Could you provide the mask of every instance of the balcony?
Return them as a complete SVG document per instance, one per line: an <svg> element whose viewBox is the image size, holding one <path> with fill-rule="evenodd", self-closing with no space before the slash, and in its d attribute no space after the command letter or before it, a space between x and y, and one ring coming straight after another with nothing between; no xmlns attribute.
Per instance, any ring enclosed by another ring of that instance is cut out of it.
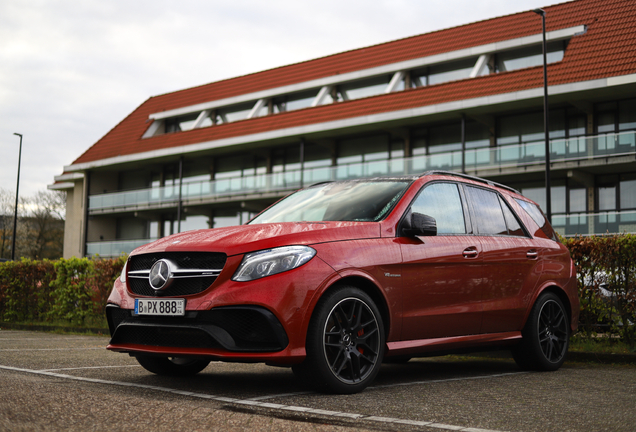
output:
<svg viewBox="0 0 636 432"><path fill-rule="evenodd" d="M552 224L555 230L561 235L567 237L572 237L578 235L588 236L593 235L636 233L636 211L624 211L622 212L608 212L589 214L572 214L568 215L558 214L552 216Z"/></svg>
<svg viewBox="0 0 636 432"><path fill-rule="evenodd" d="M545 158L545 146L543 141L528 143L466 150L464 154L460 151L417 156L409 158L373 161L328 167L321 167L302 170L215 180L210 181L184 182L181 188L181 199L187 202L203 202L224 199L240 199L246 195L259 194L282 195L306 185L326 181L351 179L364 177L417 174L430 170L444 170L459 171L462 167L462 156L467 172L481 172L492 169L512 168L544 164ZM552 163L602 158L636 153L636 131L552 141L550 158ZM111 213L128 210L149 209L176 206L179 199L179 186L168 186L89 196L89 214Z"/></svg>

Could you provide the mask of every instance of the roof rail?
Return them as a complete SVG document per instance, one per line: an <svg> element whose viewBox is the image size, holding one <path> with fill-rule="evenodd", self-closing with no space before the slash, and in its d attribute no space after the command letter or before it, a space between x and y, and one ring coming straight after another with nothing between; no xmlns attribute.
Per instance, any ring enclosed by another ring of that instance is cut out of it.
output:
<svg viewBox="0 0 636 432"><path fill-rule="evenodd" d="M459 177L487 184L491 186L502 188L517 194L522 195L519 191L511 187L493 181L478 177L456 172L440 170L434 170L425 172L420 176L435 175L443 175Z"/></svg>

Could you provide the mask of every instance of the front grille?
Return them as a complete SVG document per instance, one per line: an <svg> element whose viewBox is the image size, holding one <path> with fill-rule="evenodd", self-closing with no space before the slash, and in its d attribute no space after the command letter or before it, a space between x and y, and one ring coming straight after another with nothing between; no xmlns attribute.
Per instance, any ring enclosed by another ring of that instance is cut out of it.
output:
<svg viewBox="0 0 636 432"><path fill-rule="evenodd" d="M204 291L212 285L225 264L227 258L225 254L221 253L191 252L184 253L180 252L166 252L131 256L128 266L128 284L132 293L144 296L183 296L197 294ZM166 290L156 291L151 287L147 276L145 272L149 272L153 264L160 259L167 259L174 263L181 270L202 270L201 275L194 277L175 278L173 282ZM135 277L129 273L137 272L143 275ZM214 272L214 275L205 274L205 271Z"/></svg>
<svg viewBox="0 0 636 432"><path fill-rule="evenodd" d="M226 255L222 253L192 252L163 252L161 253L154 253L139 255L135 255L130 258L128 271L133 271L150 269L155 262L160 259L168 259L176 263L180 269L194 269L198 268L205 269L222 269L226 261Z"/></svg>
<svg viewBox="0 0 636 432"><path fill-rule="evenodd" d="M161 292L155 291L150 285L148 279L129 279L129 285L132 292L139 295L148 296L182 296L200 293L210 287L217 277L201 277L199 278L195 278L179 279L175 280L169 288Z"/></svg>

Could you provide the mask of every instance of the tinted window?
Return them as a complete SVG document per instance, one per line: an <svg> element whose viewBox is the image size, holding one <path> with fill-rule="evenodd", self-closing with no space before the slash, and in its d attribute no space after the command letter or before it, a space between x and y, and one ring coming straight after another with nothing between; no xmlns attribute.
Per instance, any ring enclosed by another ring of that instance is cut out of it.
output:
<svg viewBox="0 0 636 432"><path fill-rule="evenodd" d="M547 237L557 241L556 235L554 231L543 214L539 207L532 203L519 199L515 198L515 200L528 214L537 224L546 235Z"/></svg>
<svg viewBox="0 0 636 432"><path fill-rule="evenodd" d="M504 215L505 220L507 225L509 234L517 236L524 236L525 234L519 222L514 214L505 201L500 196L499 198L500 202Z"/></svg>
<svg viewBox="0 0 636 432"><path fill-rule="evenodd" d="M457 185L449 183L435 183L425 187L412 205L412 211L433 217L436 221L438 234L450 233L457 234L466 234L466 228L462 203Z"/></svg>
<svg viewBox="0 0 636 432"><path fill-rule="evenodd" d="M501 205L499 199L498 194L494 192L479 188L471 187L466 187L467 192L471 198L475 214L479 234L502 235L507 235L508 231Z"/></svg>

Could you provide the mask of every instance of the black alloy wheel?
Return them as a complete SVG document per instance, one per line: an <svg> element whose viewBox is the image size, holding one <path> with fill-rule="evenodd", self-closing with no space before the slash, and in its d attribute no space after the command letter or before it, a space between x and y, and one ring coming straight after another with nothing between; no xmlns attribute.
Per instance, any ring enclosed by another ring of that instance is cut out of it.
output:
<svg viewBox="0 0 636 432"><path fill-rule="evenodd" d="M367 387L377 375L382 362L385 339L383 323L378 309L371 298L361 290L353 287L345 287L327 295L317 307L311 322L307 338L307 358L303 364L294 367L294 372L303 378L319 390L345 394L356 393Z"/></svg>
<svg viewBox="0 0 636 432"><path fill-rule="evenodd" d="M560 299L553 293L548 292L541 295L533 307L525 327L522 332L523 339L519 346L513 350L513 356L518 365L525 369L550 371L557 370L565 360L569 344L570 327L568 315Z"/></svg>

